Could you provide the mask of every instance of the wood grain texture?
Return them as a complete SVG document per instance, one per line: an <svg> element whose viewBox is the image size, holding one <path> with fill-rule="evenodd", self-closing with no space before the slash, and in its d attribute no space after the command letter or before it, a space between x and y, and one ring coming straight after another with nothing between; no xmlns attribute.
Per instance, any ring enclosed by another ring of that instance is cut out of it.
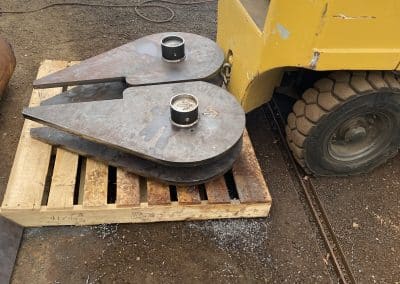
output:
<svg viewBox="0 0 400 284"><path fill-rule="evenodd" d="M117 207L121 207L138 206L140 203L140 186L139 177L132 173L126 171L122 169L117 169L117 182L116 205Z"/></svg>
<svg viewBox="0 0 400 284"><path fill-rule="evenodd" d="M205 184L205 187L207 195L208 202L212 204L215 204L230 203L231 201L226 183L224 177L220 177L218 178L213 180Z"/></svg>
<svg viewBox="0 0 400 284"><path fill-rule="evenodd" d="M147 196L148 204L151 205L161 205L170 204L171 202L169 186L158 182L153 180L148 180L147 183Z"/></svg>
<svg viewBox="0 0 400 284"><path fill-rule="evenodd" d="M78 155L62 149L57 149L56 158L52 178L47 206L50 209L59 208L57 209L66 208L72 208L73 204L74 192L77 172L78 164Z"/></svg>
<svg viewBox="0 0 400 284"><path fill-rule="evenodd" d="M235 163L233 167L232 171L240 201L242 203L254 203L267 202L271 200L268 192L268 188L263 176L250 139L248 135L247 131L245 131L243 137L243 148L241 153L238 159Z"/></svg>
<svg viewBox="0 0 400 284"><path fill-rule="evenodd" d="M198 187L194 186L189 186L191 187L178 187L176 188L177 192L177 195L179 204L200 204L201 202L199 191Z"/></svg>
<svg viewBox="0 0 400 284"><path fill-rule="evenodd" d="M40 124L31 121L25 120L18 145L2 205L3 208L25 208L36 209L40 208L48 169L50 161L51 151L51 146L31 138L30 133L30 128L41 126ZM49 98L61 92L61 88L51 88L53 89L37 90L33 91L29 106L33 107L39 105L41 100ZM40 67L38 73L38 78L50 73L60 70L66 67L68 63L64 61L44 61Z"/></svg>
<svg viewBox="0 0 400 284"><path fill-rule="evenodd" d="M48 210L43 206L41 210L34 211L30 210L9 210L0 212L6 217L21 225L28 227L67 225L91 225L107 223L142 223L172 221L202 220L232 218L251 218L266 217L270 209L270 204L263 203L255 204L242 204L238 203L226 204L209 204L205 202L198 205L179 205L175 202L169 205L159 206L148 206L145 203L138 207L126 208L117 208L114 204L110 204L103 208L85 208L81 205L74 205L73 210Z"/></svg>
<svg viewBox="0 0 400 284"><path fill-rule="evenodd" d="M101 162L91 159L87 159L86 164L85 181L84 185L83 204L84 207L105 207L107 204L107 199L108 177L108 166Z"/></svg>

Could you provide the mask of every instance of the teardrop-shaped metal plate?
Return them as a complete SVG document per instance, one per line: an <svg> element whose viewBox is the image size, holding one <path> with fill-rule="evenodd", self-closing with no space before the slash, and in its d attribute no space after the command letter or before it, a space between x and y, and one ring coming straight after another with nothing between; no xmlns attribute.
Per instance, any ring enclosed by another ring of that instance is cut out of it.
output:
<svg viewBox="0 0 400 284"><path fill-rule="evenodd" d="M57 105L50 105L24 109L23 113L25 117L53 127L82 137L86 139L113 147L125 152L150 160L169 165L180 166L194 166L212 161L231 149L241 139L245 125L245 113L234 97L224 89L205 82L189 82L176 84L146 86L125 89L122 100L114 100ZM199 104L199 121L193 128L177 128L171 124L169 102L173 96L182 93L189 93L197 97Z"/></svg>
<svg viewBox="0 0 400 284"><path fill-rule="evenodd" d="M126 81L127 85L135 86L201 80L214 80L224 60L224 55L222 49L213 41L205 37L189 33L173 32L175 33L160 33L147 36L88 59L65 69L36 80L33 84L35 88L44 88L88 84L117 81ZM186 55L186 59L178 63L167 62L162 59L161 50L161 39L169 35L177 35L183 38L185 42Z"/></svg>
<svg viewBox="0 0 400 284"><path fill-rule="evenodd" d="M169 165L165 165L146 160L110 147L96 143L68 133L51 128L45 127L39 128L31 128L31 135L32 137L51 145L63 148L76 153L80 155L104 162L112 166L121 168L141 176L158 180L164 183L175 185L194 185L204 183L224 174L231 169L233 164L240 154L242 147L242 139L230 150L213 162L193 167L174 167Z"/></svg>

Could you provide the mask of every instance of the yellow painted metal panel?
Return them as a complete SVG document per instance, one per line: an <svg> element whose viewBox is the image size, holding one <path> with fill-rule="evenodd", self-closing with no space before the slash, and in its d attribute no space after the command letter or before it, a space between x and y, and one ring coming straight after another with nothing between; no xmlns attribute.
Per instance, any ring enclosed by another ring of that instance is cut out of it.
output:
<svg viewBox="0 0 400 284"><path fill-rule="evenodd" d="M317 64L317 70L335 70L342 69L351 70L349 69L358 70L394 70L398 64L400 57L400 51L396 49L317 49L319 58ZM338 62L342 62L343 64L339 66Z"/></svg>
<svg viewBox="0 0 400 284"><path fill-rule="evenodd" d="M327 12L325 16L322 30L318 37L317 48L369 49L373 48L380 49L385 48L400 49L400 39L397 35L400 27L400 1L396 0L382 0L378 1L374 0L337 0L333 1L329 1Z"/></svg>
<svg viewBox="0 0 400 284"><path fill-rule="evenodd" d="M239 99L246 111L251 110L269 99L272 95L274 87L279 84L282 72L287 67L297 67L318 70L392 70L398 68L400 60L400 39L397 35L397 31L400 26L400 0L392 0L275 0L271 0L263 31L258 28L242 4L240 0L220 0L218 15L218 34L217 41L227 54L230 49L233 53L232 79L227 88ZM251 4L247 0L246 7Z"/></svg>
<svg viewBox="0 0 400 284"><path fill-rule="evenodd" d="M243 103L243 99L247 88L249 84L257 75L260 69L259 67L264 45L261 32L248 14L245 9L239 1L221 0L218 7L218 27L217 40L219 44L224 50L227 55L230 50L233 55L232 74L231 81L227 88L235 95L239 101Z"/></svg>
<svg viewBox="0 0 400 284"><path fill-rule="evenodd" d="M263 35L264 41L262 64L262 69L269 69L287 66L310 67L313 55L313 50L316 39L316 35L320 29L321 19L326 12L326 1L322 0L318 1L294 0L277 0L271 2Z"/></svg>
<svg viewBox="0 0 400 284"><path fill-rule="evenodd" d="M283 73L283 69L277 68L279 69L272 69L258 75L254 80L249 83L248 87L245 92L242 101L242 105L245 110L249 111L262 105L270 100L274 90L279 84L281 80Z"/></svg>

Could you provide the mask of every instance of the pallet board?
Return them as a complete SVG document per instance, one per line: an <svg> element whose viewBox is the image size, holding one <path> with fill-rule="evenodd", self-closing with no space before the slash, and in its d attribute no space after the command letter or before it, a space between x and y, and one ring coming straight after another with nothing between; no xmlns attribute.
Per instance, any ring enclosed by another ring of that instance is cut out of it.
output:
<svg viewBox="0 0 400 284"><path fill-rule="evenodd" d="M56 148L31 138L30 133L31 128L40 126L40 124L25 120L15 158L0 211L0 215L24 226L87 225L107 223L134 223L231 218L267 217L271 204L271 198L253 149L248 133L244 133L242 153L231 171L227 174L203 185L192 187L178 187L165 185L156 181L146 179L118 168L114 168L92 159L81 157L68 151ZM38 71L38 78L66 67L71 63L63 61L55 61L45 60ZM61 92L60 88L33 90L30 106L38 106L40 102Z"/></svg>

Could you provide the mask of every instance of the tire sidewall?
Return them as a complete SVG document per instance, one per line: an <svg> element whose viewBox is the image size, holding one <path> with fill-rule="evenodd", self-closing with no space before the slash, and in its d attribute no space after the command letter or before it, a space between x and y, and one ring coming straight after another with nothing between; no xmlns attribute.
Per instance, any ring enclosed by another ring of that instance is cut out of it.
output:
<svg viewBox="0 0 400 284"><path fill-rule="evenodd" d="M397 153L400 142L400 111L400 93L391 89L359 94L340 105L324 116L312 130L304 143L304 157L306 165L312 172L316 172L320 175L348 175L367 172L386 161ZM329 154L328 147L328 142L334 130L340 125L348 119L367 112L368 111L378 111L384 113L392 118L392 122L395 130L389 143L379 151L372 153L370 158L366 161L359 160L345 162L336 160Z"/></svg>

